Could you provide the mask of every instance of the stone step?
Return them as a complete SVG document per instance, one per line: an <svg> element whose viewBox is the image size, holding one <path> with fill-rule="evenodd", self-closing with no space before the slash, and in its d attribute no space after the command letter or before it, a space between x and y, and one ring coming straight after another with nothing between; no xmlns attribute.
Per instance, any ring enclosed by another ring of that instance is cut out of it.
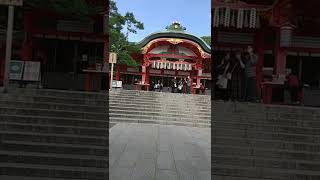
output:
<svg viewBox="0 0 320 180"><path fill-rule="evenodd" d="M133 106L125 104L122 105L110 104L109 108L109 112L113 110L131 111L135 111L139 112L143 111L144 112L157 112L161 111L169 113L175 113L180 114L182 109L182 108L178 107L173 107L155 106ZM183 113L188 114L203 115L207 116L211 116L211 110L206 110L200 109L195 112L192 110L196 110L193 108L185 108L187 109L183 109L184 110Z"/></svg>
<svg viewBox="0 0 320 180"><path fill-rule="evenodd" d="M40 177L45 176L51 178L55 178L76 179L80 179L101 180L106 179L108 178L108 174L105 169L107 168L102 168L74 167L63 166L51 165L40 165L28 163L0 163L0 168L7 174L3 174L3 175L14 176L18 176L16 175L23 176L32 177L32 176L36 177Z"/></svg>
<svg viewBox="0 0 320 180"><path fill-rule="evenodd" d="M59 143L81 145L92 146L90 145L97 146L107 146L108 144L108 139L105 135L105 137L101 136L93 136L77 135L63 134L36 132L24 132L12 131L6 130L8 131L1 131L2 140L5 141L19 141L28 142L49 143Z"/></svg>
<svg viewBox="0 0 320 180"><path fill-rule="evenodd" d="M302 151L315 152L315 153L320 151L320 144L318 143L314 143L300 142L293 139L291 140L266 139L265 139L258 137L244 138L246 137L228 137L226 136L222 137L213 135L212 143L214 144L221 145L229 145L231 144L235 146L246 147L246 146L253 147L258 147L268 149L276 149L289 150Z"/></svg>
<svg viewBox="0 0 320 180"><path fill-rule="evenodd" d="M108 122L107 118L102 120L88 119L73 118L59 117L37 116L21 115L15 115L17 114L11 115L5 114L1 114L0 117L0 121L4 122L5 123L20 123L25 124L46 125L51 125L67 127L89 128L100 128L104 129L107 128Z"/></svg>
<svg viewBox="0 0 320 180"><path fill-rule="evenodd" d="M51 165L72 167L76 167L99 168L108 168L108 163L107 159L103 158L99 159L86 159L81 156L77 156L73 158L70 156L49 156L45 154L31 153L26 154L22 151L21 154L16 153L14 154L11 152L6 152L6 154L0 154L0 159L4 160L1 162L6 162L24 164L33 163L31 164L46 165Z"/></svg>
<svg viewBox="0 0 320 180"><path fill-rule="evenodd" d="M215 128L215 130L212 134L216 137L238 137L253 138L260 139L260 138L268 140L268 139L277 140L293 141L297 142L314 143L319 143L320 145L320 135L304 134L286 133L276 132L261 130L255 130L249 129L251 130L245 129L246 130L235 129L219 128Z"/></svg>
<svg viewBox="0 0 320 180"><path fill-rule="evenodd" d="M210 117L204 118L206 117L201 118L197 118L187 117L177 117L158 115L160 116L154 115L145 115L135 114L113 113L109 113L110 119L113 118L125 118L129 120L132 119L150 120L156 120L154 121L161 120L171 121L178 122L190 122L194 123L199 122L207 123L211 123L211 119Z"/></svg>
<svg viewBox="0 0 320 180"><path fill-rule="evenodd" d="M61 117L72 118L87 119L102 120L107 118L107 113L98 113L73 111L59 110L38 109L30 108L8 108L0 107L0 117L2 113L3 114L12 115L18 114L16 115L24 115L43 116Z"/></svg>
<svg viewBox="0 0 320 180"><path fill-rule="evenodd" d="M187 96L180 97L178 96L165 96L161 97L157 96L145 97L146 96L123 95L110 95L109 97L110 99L121 100L128 100L133 99L143 101L152 101L157 100L174 101L179 100L184 101L188 101L206 103L210 103L211 101L210 99L202 98L195 97L191 95Z"/></svg>
<svg viewBox="0 0 320 180"><path fill-rule="evenodd" d="M200 105L190 104L192 103L186 104L168 104L152 103L136 102L132 101L130 102L126 102L110 101L109 103L109 107L114 106L123 106L121 105L128 107L150 107L169 108L182 109L186 109L190 108L193 109L211 111L211 107L208 105L203 105L205 104Z"/></svg>
<svg viewBox="0 0 320 180"><path fill-rule="evenodd" d="M224 156L218 155L213 155L212 158L214 162L214 163L224 165L231 165L248 166L263 167L274 168L278 168L292 170L305 170L320 171L320 162L314 161L308 161L300 160L288 159L266 158L256 157L252 156L248 156L228 155L229 156L223 155Z"/></svg>
<svg viewBox="0 0 320 180"><path fill-rule="evenodd" d="M22 155L26 156L41 157L47 157L66 158L66 156L64 154L54 153L47 153L35 152L17 151L10 151L0 150L0 155L20 156ZM108 157L104 156L88 155L68 154L67 158L73 159L86 160L96 160L100 161L100 160L104 161L108 161Z"/></svg>
<svg viewBox="0 0 320 180"><path fill-rule="evenodd" d="M264 123L258 124L255 122L239 122L233 121L217 122L213 121L213 123L216 129L220 129L241 130L246 130L250 131L252 130L268 132L281 133L289 133L307 135L313 136L314 135L320 135L320 128L314 128L311 126L302 127L300 126L293 126L290 124L284 125L280 125L276 122L277 123Z"/></svg>
<svg viewBox="0 0 320 180"><path fill-rule="evenodd" d="M212 155L217 156L232 156L251 157L264 158L277 159L292 160L311 161L320 162L320 154L317 152L313 152L300 150L284 149L274 149L270 148L266 149L263 147L241 146L230 145L212 144L212 150L211 148Z"/></svg>
<svg viewBox="0 0 320 180"><path fill-rule="evenodd" d="M136 100L132 98L132 99L125 100L119 99L111 99L110 97L109 102L110 103L122 103L139 104L146 104L150 105L154 104L159 105L190 105L202 107L210 107L211 109L211 104L209 103L205 103L194 101L186 101L182 100L172 101L159 100L145 101Z"/></svg>
<svg viewBox="0 0 320 180"><path fill-rule="evenodd" d="M110 108L109 111L109 115L111 114L115 114L132 115L141 115L151 117L161 117L166 118L170 117L175 118L192 118L196 120L198 119L202 119L211 120L211 115L199 114L193 114L192 112L182 111L177 111L174 113L167 112L166 110L162 110L160 109L157 111L143 111L131 110L133 111L117 109Z"/></svg>
<svg viewBox="0 0 320 180"><path fill-rule="evenodd" d="M21 95L5 94L0 94L0 100L5 101L16 101L31 102L48 103L46 102L54 103L58 103L74 105L80 105L78 104L85 105L89 105L106 106L108 103L107 98L106 100L102 99L94 100L95 99L85 98L76 98L66 97L64 98L52 96L33 96Z"/></svg>
<svg viewBox="0 0 320 180"><path fill-rule="evenodd" d="M268 119L249 117L240 117L229 115L224 118L228 119L228 122L233 123L245 123L261 125L271 125L290 126L310 128L320 128L320 121L318 121L314 119L306 119L302 120L298 119L278 118L279 119L275 118ZM213 123L216 123L222 121L217 119L218 117L214 114L216 113L212 113L213 117Z"/></svg>
<svg viewBox="0 0 320 180"><path fill-rule="evenodd" d="M28 132L34 132L54 134L77 135L81 136L82 135L87 136L91 136L96 137L94 136L106 137L108 132L107 128L93 128L87 127L67 126L62 126L43 124L34 124L18 123L6 122L1 121L0 124L0 131L7 131Z"/></svg>
<svg viewBox="0 0 320 180"><path fill-rule="evenodd" d="M181 126L194 127L205 128L209 128L212 126L208 123L198 122L188 122L180 121L182 122L175 121L157 120L145 119L133 118L127 119L129 118L115 117L110 117L110 123L135 123L152 124L170 125Z"/></svg>
<svg viewBox="0 0 320 180"><path fill-rule="evenodd" d="M8 92L10 92L7 94L12 94L19 95L23 94L23 95L42 96L50 96L63 97L82 98L98 99L107 98L108 94L108 92L102 93L93 92L77 91L63 90L43 89L37 89L19 88L10 88Z"/></svg>
<svg viewBox="0 0 320 180"><path fill-rule="evenodd" d="M74 144L52 143L41 143L37 142L19 141L11 141L6 140L2 141L2 150L9 151L22 151L26 152L45 153L51 153L65 155L81 155L96 156L100 156L107 157L108 155L108 150L107 146L102 146L84 145Z"/></svg>
<svg viewBox="0 0 320 180"><path fill-rule="evenodd" d="M247 166L225 165L216 163L212 163L212 172L216 172L219 176L230 176L243 178L247 177L252 178L262 178L266 179L283 180L296 180L311 179L313 180L320 179L320 172L318 171L302 170L291 169L273 168L263 167Z"/></svg>
<svg viewBox="0 0 320 180"><path fill-rule="evenodd" d="M106 106L86 105L77 104L69 105L71 104L53 103L48 103L50 102L42 103L34 102L14 101L1 101L0 99L0 106L6 107L9 108L26 108L45 109L59 110L76 111L82 111L91 112L102 113L106 113Z"/></svg>

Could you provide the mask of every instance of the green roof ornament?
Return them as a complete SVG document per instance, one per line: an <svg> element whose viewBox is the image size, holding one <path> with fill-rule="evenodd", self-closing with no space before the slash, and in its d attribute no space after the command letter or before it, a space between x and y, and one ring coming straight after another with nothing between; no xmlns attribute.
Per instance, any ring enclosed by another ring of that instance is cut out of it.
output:
<svg viewBox="0 0 320 180"><path fill-rule="evenodd" d="M170 31L181 31L183 32L187 29L181 25L180 22L176 21L174 21L171 25L166 27L167 30Z"/></svg>

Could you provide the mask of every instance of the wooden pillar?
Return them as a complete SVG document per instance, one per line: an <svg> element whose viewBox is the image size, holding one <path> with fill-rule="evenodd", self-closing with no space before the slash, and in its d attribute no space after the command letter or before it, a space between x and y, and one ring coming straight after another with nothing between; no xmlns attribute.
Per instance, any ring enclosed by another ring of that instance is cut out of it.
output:
<svg viewBox="0 0 320 180"><path fill-rule="evenodd" d="M115 79L118 81L120 81L120 80L121 72L120 74L121 70L121 66L122 65L118 64L116 66L116 75Z"/></svg>
<svg viewBox="0 0 320 180"><path fill-rule="evenodd" d="M276 31L276 39L275 52L275 56L274 73L276 75L285 74L286 62L286 52L285 48L280 47L280 29L279 27Z"/></svg>
<svg viewBox="0 0 320 180"><path fill-rule="evenodd" d="M257 92L258 96L261 96L261 85L263 76L262 71L263 73L264 51L264 30L262 27L256 34L254 45L254 47L256 51L258 58L258 62L256 68L256 84Z"/></svg>
<svg viewBox="0 0 320 180"><path fill-rule="evenodd" d="M146 66L144 65L142 65L142 79L141 80L142 84L145 84L146 80Z"/></svg>
<svg viewBox="0 0 320 180"><path fill-rule="evenodd" d="M146 76L145 83L148 84L150 83L150 67L146 67Z"/></svg>
<svg viewBox="0 0 320 180"><path fill-rule="evenodd" d="M33 59L33 49L32 34L30 33L32 30L32 19L33 19L31 14L25 14L23 20L24 29L25 33L23 44L22 43L21 56L22 60L27 61L29 61Z"/></svg>

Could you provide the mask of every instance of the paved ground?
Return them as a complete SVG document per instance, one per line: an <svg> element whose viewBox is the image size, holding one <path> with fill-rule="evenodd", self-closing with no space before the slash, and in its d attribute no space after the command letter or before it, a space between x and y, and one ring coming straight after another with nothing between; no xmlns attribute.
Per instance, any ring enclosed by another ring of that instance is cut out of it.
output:
<svg viewBox="0 0 320 180"><path fill-rule="evenodd" d="M125 124L117 123L110 131L109 139L110 147L109 161L110 165L110 180L210 180L211 165L210 148L210 129L173 126L138 124Z"/></svg>

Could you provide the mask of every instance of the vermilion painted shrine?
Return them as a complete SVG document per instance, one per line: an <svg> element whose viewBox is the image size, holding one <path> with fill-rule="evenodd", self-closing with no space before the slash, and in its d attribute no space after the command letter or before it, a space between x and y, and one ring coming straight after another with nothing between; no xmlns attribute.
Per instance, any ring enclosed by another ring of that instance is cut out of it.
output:
<svg viewBox="0 0 320 180"><path fill-rule="evenodd" d="M316 93L320 88L320 74L318 68L320 64L320 28L318 8L320 5L320 1L314 0L305 1L297 0L212 0L212 25L213 33L212 40L215 63L221 58L225 51L236 50L241 50L249 45L253 45L259 57L259 61L257 69L257 90L261 95L265 103L280 103L284 100L275 98L283 95L283 82L286 74L292 71L296 72L303 83L307 84L311 87L305 94L312 101L320 101Z"/></svg>
<svg viewBox="0 0 320 180"><path fill-rule="evenodd" d="M135 79L139 80L142 86L149 86L152 81L157 82L159 81L163 83L165 88L170 86L171 79L175 77L180 78L187 78L189 75L193 82L193 87L199 87L200 83L204 85L208 88L210 88L211 72L211 67L212 63L211 56L211 47L202 39L186 32L179 22L175 22L164 31L154 33L148 36L137 44L142 48L142 54L133 54L134 59L138 62L139 66L138 68L134 68L118 64L116 70L115 79L123 81L124 86L128 87L134 85Z"/></svg>

